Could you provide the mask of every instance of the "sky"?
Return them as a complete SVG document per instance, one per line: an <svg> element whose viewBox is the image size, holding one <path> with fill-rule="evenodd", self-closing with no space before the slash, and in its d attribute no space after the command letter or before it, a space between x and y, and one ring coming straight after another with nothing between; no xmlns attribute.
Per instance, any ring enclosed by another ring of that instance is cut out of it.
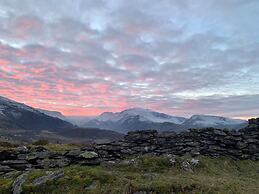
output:
<svg viewBox="0 0 259 194"><path fill-rule="evenodd" d="M59 111L66 115L97 115L106 111L116 112L127 108L138 107L147 108L175 115L188 117L194 114L202 114L219 115L238 118L247 118L259 115L259 0L253 0L129 0L0 0L0 95L25 103L34 107Z"/></svg>

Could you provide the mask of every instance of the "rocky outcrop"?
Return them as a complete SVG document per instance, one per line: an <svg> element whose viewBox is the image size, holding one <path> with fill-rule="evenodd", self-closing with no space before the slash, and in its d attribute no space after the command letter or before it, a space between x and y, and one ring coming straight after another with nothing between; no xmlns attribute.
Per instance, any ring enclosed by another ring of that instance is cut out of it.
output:
<svg viewBox="0 0 259 194"><path fill-rule="evenodd" d="M59 168L73 164L86 165L97 165L104 161L114 161L123 159L131 156L144 154L148 153L158 155L179 155L190 154L193 156L202 155L215 157L220 156L228 156L237 159L246 159L259 160L259 130L258 119L249 120L250 124L247 128L237 131L233 131L210 128L202 129L192 129L178 134L174 133L165 133L161 134L154 130L138 131L130 132L121 140L103 144L99 144L85 148L60 152L54 152L42 147L35 147L29 148L23 147L10 151L0 151L0 174L8 173L12 170L17 170L21 171L40 168Z"/></svg>

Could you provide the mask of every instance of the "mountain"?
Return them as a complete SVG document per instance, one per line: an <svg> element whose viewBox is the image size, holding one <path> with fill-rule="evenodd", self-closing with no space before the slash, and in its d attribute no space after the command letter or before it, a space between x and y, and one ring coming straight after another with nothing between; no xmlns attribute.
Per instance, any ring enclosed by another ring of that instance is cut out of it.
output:
<svg viewBox="0 0 259 194"><path fill-rule="evenodd" d="M175 130L177 131L182 129L181 124L187 120L182 117L176 117L146 109L138 108L131 108L133 109L128 109L121 112L114 113L110 112L106 112L95 118L88 121L83 125L86 127L94 127L113 130L123 133L134 130L155 129L162 131Z"/></svg>
<svg viewBox="0 0 259 194"><path fill-rule="evenodd" d="M239 129L247 126L248 122L243 120L237 119L233 119L224 117L208 115L193 115L192 117L188 119L182 124L184 127L185 128L203 128L210 127L222 129L224 128L231 129Z"/></svg>
<svg viewBox="0 0 259 194"><path fill-rule="evenodd" d="M76 141L87 140L91 137L111 140L116 139L122 136L120 133L126 133L135 130L155 129L161 132L168 131L178 132L192 128L203 128L208 127L234 129L239 129L247 126L247 121L215 116L203 115L195 115L188 119L183 117L178 117L142 108L131 108L118 113L107 112L103 113L99 116L91 118L87 117L67 117L58 112L32 108L31 107L0 96L0 133L4 133L10 137L16 136L25 137L29 139L45 137L49 139L64 139L64 138ZM70 123L71 120L80 124L80 128ZM82 120L84 120L84 124L82 124ZM8 129L3 132L3 129Z"/></svg>
<svg viewBox="0 0 259 194"><path fill-rule="evenodd" d="M58 118L49 116L31 107L21 103L16 102L12 100L0 96L0 127L2 128L15 129L38 130L58 130L68 128L73 128L74 126L70 123L65 121Z"/></svg>
<svg viewBox="0 0 259 194"><path fill-rule="evenodd" d="M26 105L0 96L0 141L4 140L5 141L7 140L13 142L32 142L41 139L45 139L51 142L69 142L86 143L90 141L104 142L116 140L122 138L122 134L112 131L106 130L102 130L95 128L80 128L66 121L66 117L59 112L36 109Z"/></svg>
<svg viewBox="0 0 259 194"><path fill-rule="evenodd" d="M183 123L186 119L187 118L171 116L166 114L153 111L148 109L138 108L130 108L132 109L128 109L121 112L116 113L108 112L102 113L98 118L97 116L96 120L101 121L113 121L118 122L118 121L122 122L128 119L133 117L138 116L140 121L147 122L162 123L166 123L164 122L179 124Z"/></svg>
<svg viewBox="0 0 259 194"><path fill-rule="evenodd" d="M247 126L247 121L216 116L204 115L195 115L188 119L188 118L172 116L167 114L156 112L148 109L136 108L131 108L133 109L128 109L121 112L114 113L110 112L106 112L95 118L85 122L84 127L93 127L112 130L117 131L123 133L130 131L135 130L156 129L160 131L173 131L177 132L189 129L190 128L201 128L212 127L217 128L238 129Z"/></svg>

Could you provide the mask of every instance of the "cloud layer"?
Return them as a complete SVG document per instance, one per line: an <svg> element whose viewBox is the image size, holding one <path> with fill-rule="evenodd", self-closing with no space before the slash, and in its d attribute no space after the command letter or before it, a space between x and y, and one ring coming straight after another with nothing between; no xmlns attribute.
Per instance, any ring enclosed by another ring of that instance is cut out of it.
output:
<svg viewBox="0 0 259 194"><path fill-rule="evenodd" d="M117 111L131 107L144 107L162 111L176 115L188 116L195 113L204 114L215 114L236 117L259 116L259 27L255 21L259 21L259 2L255 0L210 0L206 1L202 0L193 1L189 0L134 0L130 1L122 0L113 0L109 1L99 0L36 0L0 0L0 94L37 107L60 111L68 115L95 115L105 111Z"/></svg>

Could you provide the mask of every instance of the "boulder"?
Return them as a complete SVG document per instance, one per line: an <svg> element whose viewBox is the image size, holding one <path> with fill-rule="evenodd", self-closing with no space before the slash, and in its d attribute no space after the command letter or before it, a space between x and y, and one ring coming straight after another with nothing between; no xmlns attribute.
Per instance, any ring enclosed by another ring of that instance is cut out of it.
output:
<svg viewBox="0 0 259 194"><path fill-rule="evenodd" d="M86 151L82 152L79 156L82 158L87 159L93 159L98 158L98 154L96 152L90 151Z"/></svg>

